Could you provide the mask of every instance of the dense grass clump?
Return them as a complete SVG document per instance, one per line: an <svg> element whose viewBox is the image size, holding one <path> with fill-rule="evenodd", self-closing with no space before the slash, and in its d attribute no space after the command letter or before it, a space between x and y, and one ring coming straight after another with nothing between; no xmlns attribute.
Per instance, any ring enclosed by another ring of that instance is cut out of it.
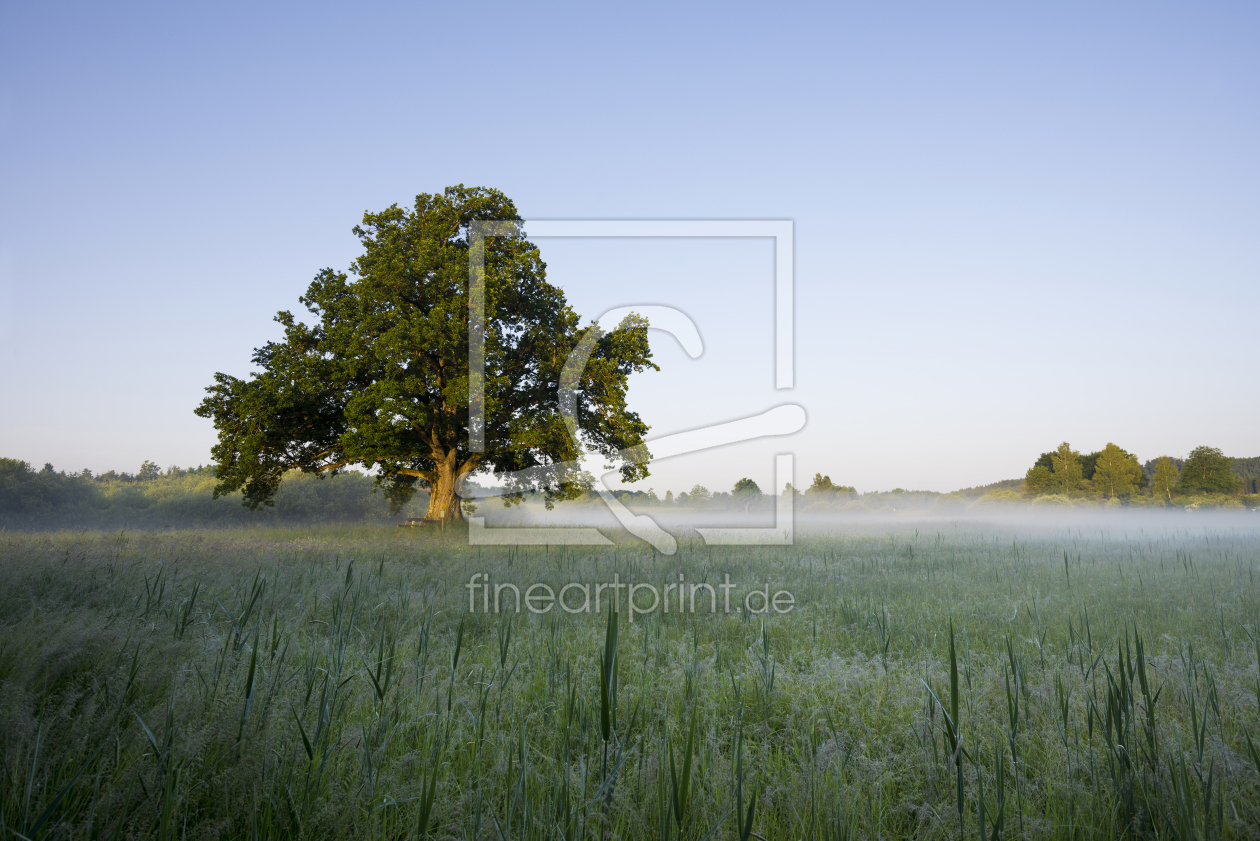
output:
<svg viewBox="0 0 1260 841"><path fill-rule="evenodd" d="M1186 532L1116 521L1084 529L913 522L808 533L787 549L708 548L682 534L677 556L656 556L642 546L469 548L457 534L369 527L292 530L0 535L0 832L6 838L594 838L723 839L1260 837L1260 535L1247 519ZM466 585L480 571L495 584L630 582L739 582L731 613L690 612L543 614L485 613ZM766 583L795 595L791 613L743 611L743 591Z"/></svg>

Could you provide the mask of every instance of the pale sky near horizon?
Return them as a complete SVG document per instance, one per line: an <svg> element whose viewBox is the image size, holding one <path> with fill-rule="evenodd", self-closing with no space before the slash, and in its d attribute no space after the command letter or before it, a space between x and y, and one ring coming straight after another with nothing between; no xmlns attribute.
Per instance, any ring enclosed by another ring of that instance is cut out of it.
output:
<svg viewBox="0 0 1260 841"><path fill-rule="evenodd" d="M952 4L948 5L373 5L6 5L0 12L0 455L69 470L136 470L143 459L184 466L208 461L215 430L192 412L216 370L246 376L252 348L278 335L274 312L292 308L319 268L345 269L357 250L350 229L369 211L458 183L502 189L527 219L792 219L795 225L796 388L773 388L773 255L768 240L538 240L552 279L586 318L627 303L673 305L691 315L705 340L705 355L692 361L665 335L652 340L662 372L635 378L630 401L659 435L798 403L809 413L803 432L663 461L638 488L727 490L744 475L770 490L775 452L794 452L798 486L818 471L863 490L952 489L1021 476L1038 454L1066 440L1085 453L1113 441L1144 459L1210 444L1234 456L1260 456L1257 320L1260 298L1260 8L1252 4Z"/></svg>

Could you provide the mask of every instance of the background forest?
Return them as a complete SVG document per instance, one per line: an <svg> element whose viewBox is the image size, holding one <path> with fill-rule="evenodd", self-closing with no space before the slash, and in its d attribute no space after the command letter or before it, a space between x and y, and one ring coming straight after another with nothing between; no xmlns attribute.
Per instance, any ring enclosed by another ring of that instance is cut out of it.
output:
<svg viewBox="0 0 1260 841"><path fill-rule="evenodd" d="M214 498L214 465L185 469L173 466L163 470L147 460L136 474L112 471L95 476L88 469L74 474L56 470L48 463L39 471L22 461L0 457L0 527L11 529L99 528L155 528L189 526L230 526L395 521L401 516L422 516L428 498L420 493L402 511L392 515L387 499L373 492L374 479L352 472L321 478L295 472L286 477L273 506L253 512L241 505L240 493Z"/></svg>
<svg viewBox="0 0 1260 841"><path fill-rule="evenodd" d="M0 458L0 529L219 527L285 524L388 522L423 515L429 499L423 491L395 513L370 477L350 470L322 478L294 471L285 478L274 506L253 513L241 505L239 493L213 498L215 466L161 468L147 460L136 473L110 471L96 476L89 470L67 473L47 464L39 470L20 460ZM1184 459L1164 456L1144 462L1115 444L1084 456L1065 442L1053 451L1042 453L1022 478L947 493L901 489L866 492L833 482L829 476L816 473L808 489L784 488L795 495L797 511L805 514L921 512L948 515L998 506L1217 509L1260 509L1260 458L1229 458L1213 447L1197 447ZM624 502L637 507L680 507L747 512L769 506L774 499L747 477L728 492L712 491L698 484L684 493L620 490L614 494ZM599 496L591 492L576 505L599 505Z"/></svg>

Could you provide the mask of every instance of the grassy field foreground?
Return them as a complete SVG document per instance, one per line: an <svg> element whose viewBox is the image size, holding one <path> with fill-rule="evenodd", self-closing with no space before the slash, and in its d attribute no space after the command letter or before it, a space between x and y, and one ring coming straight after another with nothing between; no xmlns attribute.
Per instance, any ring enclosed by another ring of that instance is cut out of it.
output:
<svg viewBox="0 0 1260 841"><path fill-rule="evenodd" d="M652 838L707 839L1260 837L1260 534L1249 517L1209 521L1189 515L1159 524L1122 517L1072 527L895 522L804 534L788 549L708 548L683 536L677 556L655 556L643 547L472 549L457 538L382 527L157 533L0 534L0 833L6 838ZM643 582L736 582L792 591L791 613L718 612L641 614L522 614L469 612L468 581L486 571L494 583Z"/></svg>

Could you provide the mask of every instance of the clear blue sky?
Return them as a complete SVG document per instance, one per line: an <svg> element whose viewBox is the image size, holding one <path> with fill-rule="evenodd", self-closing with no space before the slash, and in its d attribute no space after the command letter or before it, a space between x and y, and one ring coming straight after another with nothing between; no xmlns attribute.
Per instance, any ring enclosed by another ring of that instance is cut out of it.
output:
<svg viewBox="0 0 1260 841"><path fill-rule="evenodd" d="M350 229L364 213L460 182L503 189L527 218L789 218L796 221L797 389L773 390L771 256L766 243L539 241L552 276L584 315L625 303L672 303L694 315L708 348L692 362L666 337L655 343L665 372L636 380L631 398L657 434L722 421L792 400L810 413L803 433L663 463L644 487L726 489L746 474L768 488L774 451L795 451L799 481L819 471L864 490L900 487L945 490L1021 475L1038 454L1066 439L1085 452L1113 441L1147 459L1209 443L1237 456L1260 455L1260 49L1260 8L1252 4L923 4L647 6L423 5L87 5L7 3L0 13L0 454L69 469L136 469L143 459L183 465L208 461L214 429L191 412L217 369L245 376L251 348L278 334L270 317L295 301L320 267L345 268L357 251Z"/></svg>

